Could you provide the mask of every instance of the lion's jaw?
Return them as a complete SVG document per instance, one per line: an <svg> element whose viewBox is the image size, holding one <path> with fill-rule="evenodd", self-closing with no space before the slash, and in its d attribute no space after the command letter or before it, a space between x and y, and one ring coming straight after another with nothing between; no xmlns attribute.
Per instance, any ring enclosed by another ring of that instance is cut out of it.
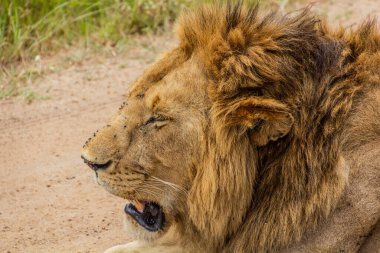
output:
<svg viewBox="0 0 380 253"><path fill-rule="evenodd" d="M193 171L201 154L200 142L203 137L205 116L206 91L201 77L197 78L198 84L191 82L200 71L195 64L186 62L160 80L155 80L149 84L150 72L146 73L129 88L127 100L107 125L95 133L93 137L89 139L83 147L82 156L89 165L94 169L98 183L111 193L127 200L125 208L126 218L126 225L129 235L134 235L139 239L151 240L161 238L174 225L185 216L187 196ZM150 222L152 226L143 223ZM158 66L153 66L152 71Z"/></svg>

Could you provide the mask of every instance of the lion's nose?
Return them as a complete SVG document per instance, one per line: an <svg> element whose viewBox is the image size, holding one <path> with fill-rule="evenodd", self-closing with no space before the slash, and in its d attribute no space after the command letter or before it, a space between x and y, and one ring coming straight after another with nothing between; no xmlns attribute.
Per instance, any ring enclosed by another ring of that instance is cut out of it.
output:
<svg viewBox="0 0 380 253"><path fill-rule="evenodd" d="M100 170L104 170L108 168L112 163L112 162L110 159L108 162L100 164L98 163L93 162L89 160L88 160L82 155L81 157L88 166L95 171Z"/></svg>

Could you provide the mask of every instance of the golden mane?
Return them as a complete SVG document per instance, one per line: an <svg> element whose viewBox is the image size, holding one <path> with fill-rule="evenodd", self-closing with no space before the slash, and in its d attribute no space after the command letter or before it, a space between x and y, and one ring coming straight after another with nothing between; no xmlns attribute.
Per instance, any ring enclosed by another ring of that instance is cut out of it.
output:
<svg viewBox="0 0 380 253"><path fill-rule="evenodd" d="M351 64L367 50L379 50L380 42L372 21L367 22L354 33L346 34L342 31L332 33L317 19L306 10L296 15L283 15L273 12L260 17L256 6L248 8L237 2L235 6L219 7L204 7L197 12L182 16L178 32L181 47L188 56L195 55L200 57L207 76L212 80L208 91L212 101L210 129L211 141L206 146L204 163L195 176L188 200L191 221L202 236L208 238L206 246L213 250L228 248L227 252L244 252L246 248L259 252L288 245L290 241L299 240L306 229L312 227L329 215L336 205L346 185L347 171L341 152L343 140L342 127L348 116L354 99L359 96L364 85L362 80L354 80L362 70ZM367 42L357 38L366 33ZM351 82L340 80L344 78L351 77ZM277 142L269 141L283 138Z"/></svg>

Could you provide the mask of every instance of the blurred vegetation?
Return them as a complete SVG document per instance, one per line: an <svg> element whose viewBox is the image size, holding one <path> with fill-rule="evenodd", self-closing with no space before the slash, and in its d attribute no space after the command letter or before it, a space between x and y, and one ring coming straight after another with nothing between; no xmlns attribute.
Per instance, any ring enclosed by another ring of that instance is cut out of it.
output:
<svg viewBox="0 0 380 253"><path fill-rule="evenodd" d="M27 58L41 52L57 48L61 45L69 45L75 43L79 39L83 39L85 43L93 43L113 45L126 38L127 34L140 33L156 30L167 25L175 19L181 9L191 5L194 1L186 0L82 0L0 0L0 64L4 64Z"/></svg>

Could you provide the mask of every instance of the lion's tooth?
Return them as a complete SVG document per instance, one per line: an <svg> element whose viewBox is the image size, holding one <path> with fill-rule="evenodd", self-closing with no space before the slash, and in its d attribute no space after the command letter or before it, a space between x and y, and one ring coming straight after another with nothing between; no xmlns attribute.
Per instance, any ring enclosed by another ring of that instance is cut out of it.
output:
<svg viewBox="0 0 380 253"><path fill-rule="evenodd" d="M138 212L142 213L144 210L145 205L139 201L137 200L133 201L135 202L134 204L136 209L137 209Z"/></svg>

